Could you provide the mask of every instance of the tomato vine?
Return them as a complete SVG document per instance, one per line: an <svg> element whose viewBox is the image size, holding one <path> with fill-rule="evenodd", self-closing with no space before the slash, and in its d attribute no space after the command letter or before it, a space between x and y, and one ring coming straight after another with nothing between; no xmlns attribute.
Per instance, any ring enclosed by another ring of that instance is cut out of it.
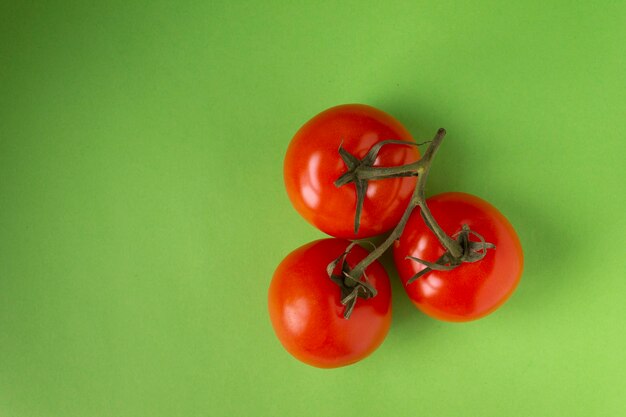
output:
<svg viewBox="0 0 626 417"><path fill-rule="evenodd" d="M371 106L348 104L327 109L306 122L297 132L288 147L283 169L287 193L296 211L317 228L334 237L309 243L291 252L277 268L271 282L268 297L270 317L275 333L287 351L303 362L320 367L345 366L362 359L375 350L385 338L391 322L391 293L388 274L378 259L393 246L394 266L410 300L423 312L434 318L450 321L467 321L483 317L496 309L511 295L518 283L523 269L523 254L520 242L511 224L495 207L475 196L458 192L449 192L426 198L426 186L433 161L446 136L445 129L439 129L430 141L417 144L406 129L391 116ZM358 244L361 239L388 233L384 241L369 252ZM429 145L421 158L417 145Z"/></svg>
<svg viewBox="0 0 626 417"><path fill-rule="evenodd" d="M424 264L425 268L410 279L409 284L431 270L451 270L466 262L477 262L485 256L488 249L495 249L495 245L485 241L480 234L470 229L468 225L462 225L462 231L454 237L448 236L438 224L427 206L425 195L425 189L432 162L446 135L446 129L440 128L435 135L422 158L413 163L401 166L387 167L376 167L372 166L380 149L387 144L402 144L415 147L416 143L397 140L387 140L374 145L361 161L340 147L338 152L349 170L335 181L337 188L350 183L356 183L357 207L355 214L355 233L358 229L360 210L370 180L381 180L403 176L417 176L418 180L408 206L399 222L384 242L377 247L351 270L343 265L343 281L339 282L339 278L330 271L328 276L342 288L342 294L347 293L342 299L342 303L347 306L343 317L349 318L357 298L366 299L376 295L369 290L364 272L369 265L380 257L401 235L412 212L419 207L421 215L426 225L436 236L447 252L434 262L431 262L414 257L409 257L414 261ZM333 270L337 263L341 264L344 256L334 261L329 267L329 271ZM470 241L469 235L478 236L480 242ZM355 289L346 293L346 287L351 287Z"/></svg>

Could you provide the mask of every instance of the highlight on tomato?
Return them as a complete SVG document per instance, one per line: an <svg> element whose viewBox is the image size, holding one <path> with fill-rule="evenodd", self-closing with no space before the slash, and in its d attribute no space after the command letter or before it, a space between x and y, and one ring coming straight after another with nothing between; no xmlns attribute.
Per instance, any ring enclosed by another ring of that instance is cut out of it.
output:
<svg viewBox="0 0 626 417"><path fill-rule="evenodd" d="M408 203L416 183L415 176L390 178L383 181L359 181L338 187L335 183L347 170L354 169L356 165L381 166L396 166L408 164L419 160L419 152L416 146L406 146L415 143L410 133L392 116L373 107L361 104L345 104L327 109L306 122L297 132L289 144L284 161L284 180L289 199L299 214L314 226L325 233L335 237L350 239L359 239L379 235L392 229L399 221ZM368 159L367 155L373 145L387 143Z"/></svg>
<svg viewBox="0 0 626 417"><path fill-rule="evenodd" d="M271 323L280 342L289 353L302 362L321 368L333 368L352 364L366 357L376 350L386 337L391 323L391 291L388 275L380 263L375 261L367 266L364 276L357 286L341 278L369 254L367 250L344 239L328 238L309 243L291 252L280 264L274 274L269 288L268 301Z"/></svg>
<svg viewBox="0 0 626 417"><path fill-rule="evenodd" d="M437 319L457 322L474 320L492 313L509 298L517 286L523 270L523 252L519 238L510 222L491 203L472 195L459 192L447 192L426 199L427 207L443 232L460 242L466 261L455 262L426 223L419 210L415 210L411 215L400 238L394 243L394 261L409 298L421 311Z"/></svg>

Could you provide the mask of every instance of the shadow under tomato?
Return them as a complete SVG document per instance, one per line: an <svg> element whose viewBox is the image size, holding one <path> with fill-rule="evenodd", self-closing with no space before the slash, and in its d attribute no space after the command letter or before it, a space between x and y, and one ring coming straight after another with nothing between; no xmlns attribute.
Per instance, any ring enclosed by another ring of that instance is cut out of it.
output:
<svg viewBox="0 0 626 417"><path fill-rule="evenodd" d="M506 217L511 221L519 236L524 253L524 269L518 288L509 301L509 308L536 312L544 306L549 306L559 302L565 294L568 288L574 289L578 285L588 285L582 282L574 283L575 279L588 281L584 274L568 272L569 265L578 265L577 259L582 259L585 255L585 245L583 239L577 239L573 229L559 221L559 212L554 208L550 207L550 202L533 203L531 199L511 198L505 202L501 202L499 208ZM503 190L493 190L494 195L503 195Z"/></svg>

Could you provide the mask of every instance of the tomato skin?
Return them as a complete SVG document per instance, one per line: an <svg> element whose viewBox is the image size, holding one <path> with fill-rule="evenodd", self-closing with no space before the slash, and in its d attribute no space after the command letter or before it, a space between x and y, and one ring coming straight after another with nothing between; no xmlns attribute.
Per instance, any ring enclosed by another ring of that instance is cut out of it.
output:
<svg viewBox="0 0 626 417"><path fill-rule="evenodd" d="M421 263L405 258L410 256L433 262L439 258L445 251L433 233L426 226L417 208L412 214L401 237L394 243L394 256L395 264L408 296L415 305L426 314L439 320L459 322L474 320L485 316L494 311L508 299L518 284L523 270L523 252L518 236L510 223L494 206L483 200L470 194L455 192L450 192L437 195L427 199L427 203L434 217L445 232L450 236L460 231L463 224L467 224L471 229L484 237L486 241L495 244L496 249L489 249L486 256L481 260L474 263L465 263L450 271L430 271L407 286L406 282L415 274L425 268Z"/></svg>
<svg viewBox="0 0 626 417"><path fill-rule="evenodd" d="M354 234L354 219L356 203L355 184L348 184L338 188L333 182L347 170L338 152L339 145L361 160L373 145L383 140L396 139L415 142L409 132L393 117L373 107L360 104L347 104L330 108L315 116L300 128L290 143L284 161L284 180L288 195L295 209L311 224L331 236L350 239L359 239L378 235L390 230L398 223L409 201L416 182L415 177L395 178L370 182L364 203L358 234ZM419 159L419 152L416 146L385 145L380 152L374 166L393 166L411 163Z"/></svg>
<svg viewBox="0 0 626 417"><path fill-rule="evenodd" d="M323 239L312 242L293 251L283 260L276 270L270 285L268 299L270 318L277 337L288 352L301 361L313 366L323 368L331 368L349 365L362 359L371 354L383 341L389 329L391 321L391 291L388 276L382 265L377 260L366 269L368 281L378 292L377 296L367 299L359 298L349 319L343 317L345 307L341 303L341 291L339 286L328 277L326 270L327 265L342 254L351 242L340 239ZM347 257L348 264L353 267L369 253L356 244Z"/></svg>

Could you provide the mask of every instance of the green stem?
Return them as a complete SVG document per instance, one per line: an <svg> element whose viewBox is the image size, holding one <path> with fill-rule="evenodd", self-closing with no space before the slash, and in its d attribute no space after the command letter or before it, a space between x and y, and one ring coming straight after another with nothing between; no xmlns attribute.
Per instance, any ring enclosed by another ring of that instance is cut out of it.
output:
<svg viewBox="0 0 626 417"><path fill-rule="evenodd" d="M399 166L387 167L362 166L357 175L359 179L376 180L406 176L415 176L417 171L419 170L424 163L422 158L418 161L408 164Z"/></svg>
<svg viewBox="0 0 626 417"><path fill-rule="evenodd" d="M389 167L392 168L403 168L397 171L403 171L406 166L413 165L415 167L413 172L418 175L418 180L409 204L398 224L384 242L381 244L353 268L350 274L353 277L359 277L363 275L366 268L383 254L401 235L413 210L419 206L428 220L429 225L444 247L452 253L461 256L463 250L458 243L447 235L441 228L434 219L427 206L425 198L425 188L426 182L432 161L444 138L446 133L445 129L441 128L437 132L422 158L417 162L400 167ZM375 167L378 170L386 170L390 168Z"/></svg>

